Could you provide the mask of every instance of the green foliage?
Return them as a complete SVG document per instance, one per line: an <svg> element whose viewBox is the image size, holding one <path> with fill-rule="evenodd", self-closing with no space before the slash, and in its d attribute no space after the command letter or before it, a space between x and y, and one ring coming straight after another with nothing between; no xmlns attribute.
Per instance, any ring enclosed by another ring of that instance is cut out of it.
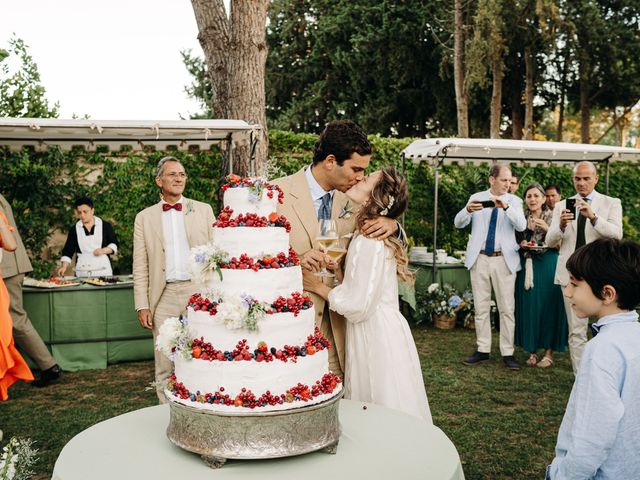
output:
<svg viewBox="0 0 640 480"><path fill-rule="evenodd" d="M53 270L53 261L59 257L59 251L49 251L45 248L54 230L66 232L75 222L72 202L78 195L88 195L95 200L97 215L113 223L120 242L118 255L113 259L114 270L124 273L131 271L133 226L136 213L157 202L159 189L154 184L155 164L164 153L157 152L120 154L112 157L102 153L64 152L54 149L40 154L27 149L15 153L0 148L0 162L3 166L3 173L0 177L0 190L13 205L17 223L26 246L31 253L37 277L47 277ZM454 216L463 208L471 194L488 188L488 166L462 166L453 165L439 168L438 246L450 252L465 249L470 230L453 228ZM434 195L434 168L424 163L417 165L407 161L406 170L410 192L410 204L405 216L405 226L413 244L431 246L433 241ZM222 163L220 151L195 153L173 152L184 164L189 176L185 196L211 204L218 211L218 184ZM270 178L291 174L311 163L316 135L271 130L270 134ZM610 194L621 199L625 213L624 236L640 241L640 200L636 193L640 178L640 168L615 162L611 167ZM521 182L520 194L529 183L558 184L564 197L573 193L570 169L555 167L513 167ZM385 165L402 166L400 153L413 140L389 138L373 135L369 138L374 148L370 171ZM604 172L600 171L598 191L605 192Z"/></svg>
<svg viewBox="0 0 640 480"><path fill-rule="evenodd" d="M0 49L0 117L39 117L44 118L57 117L59 107L57 103L52 106L47 102L45 88L41 85L40 75L36 64L28 52L28 48L22 40L17 38L11 38L8 50ZM18 64L14 68L10 67L12 63Z"/></svg>

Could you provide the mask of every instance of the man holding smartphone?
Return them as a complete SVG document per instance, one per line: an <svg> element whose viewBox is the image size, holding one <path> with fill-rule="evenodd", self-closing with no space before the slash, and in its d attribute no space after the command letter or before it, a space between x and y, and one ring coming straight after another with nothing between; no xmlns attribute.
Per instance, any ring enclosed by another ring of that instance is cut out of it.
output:
<svg viewBox="0 0 640 480"><path fill-rule="evenodd" d="M555 283L565 288L569 282L569 274L566 268L566 262L573 252L584 245L600 238L622 238L622 209L620 200L599 193L594 190L599 178L593 162L584 161L578 163L573 170L573 181L577 194L557 203L554 209L552 222L546 237L546 243L551 247L561 246L555 276ZM571 307L571 301L564 297L569 331L568 341L574 374L577 374L587 337L588 318L579 318Z"/></svg>
<svg viewBox="0 0 640 480"><path fill-rule="evenodd" d="M523 213L522 202L519 198L509 193L512 173L508 166L495 164L491 168L489 174L490 189L473 194L466 205L456 216L454 222L456 228L464 228L471 223L472 227L472 234L467 246L465 266L470 270L472 289L474 300L477 350L462 362L466 365L474 365L488 360L491 349L491 324L489 319L492 288L495 292L500 316L500 349L504 364L509 369L516 370L520 368L513 355L515 324L514 312L515 304L515 286L516 272L520 269L519 246L516 240L515 231L524 231L527 223Z"/></svg>

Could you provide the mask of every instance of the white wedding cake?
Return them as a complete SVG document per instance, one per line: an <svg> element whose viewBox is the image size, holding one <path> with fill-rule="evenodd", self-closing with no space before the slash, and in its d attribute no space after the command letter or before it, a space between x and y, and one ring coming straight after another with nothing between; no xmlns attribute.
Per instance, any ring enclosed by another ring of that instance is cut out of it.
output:
<svg viewBox="0 0 640 480"><path fill-rule="evenodd" d="M232 175L222 189L224 193L224 208L214 225L214 239L212 244L197 247L191 250L192 279L203 286L202 290L193 294L188 303L185 316L167 319L160 330L156 346L174 361L175 371L166 388L167 397L172 401L198 408L222 412L235 411L269 411L289 409L321 402L338 394L342 387L340 378L328 370L328 342L315 325L314 307L309 297L302 292L302 275L297 255L289 246L290 225L284 217L276 213L278 202L282 202L282 190L258 178L245 179Z"/></svg>

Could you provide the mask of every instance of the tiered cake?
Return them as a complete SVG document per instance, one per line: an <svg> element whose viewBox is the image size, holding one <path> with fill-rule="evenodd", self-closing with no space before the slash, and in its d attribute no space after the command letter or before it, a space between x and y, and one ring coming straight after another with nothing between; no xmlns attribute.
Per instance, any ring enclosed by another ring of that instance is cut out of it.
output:
<svg viewBox="0 0 640 480"><path fill-rule="evenodd" d="M290 224L275 210L283 195L278 187L269 185L260 179L244 179L230 175L229 183L222 187L224 194L224 210L220 213L214 226L214 244L193 248L191 254L192 276L201 281L202 290L193 294L188 303L185 316L167 320L161 329L157 344L174 362L175 372L167 386L166 393L170 401L212 412L264 412L290 409L315 404L334 397L341 389L341 379L328 370L328 342L315 325L314 309L310 298L302 292L302 275L297 255L289 246Z"/></svg>

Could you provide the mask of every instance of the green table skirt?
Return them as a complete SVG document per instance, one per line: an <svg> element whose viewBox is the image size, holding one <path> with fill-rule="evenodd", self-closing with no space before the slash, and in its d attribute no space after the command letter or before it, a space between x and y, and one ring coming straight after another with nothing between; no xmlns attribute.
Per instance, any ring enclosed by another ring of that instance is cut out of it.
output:
<svg viewBox="0 0 640 480"><path fill-rule="evenodd" d="M41 289L25 287L23 291L25 309L44 342L48 345L57 362L64 370L71 371L106 368L107 364L128 361L153 359L153 343L151 331L140 328L134 308L132 285L120 286L98 287L83 285L83 286L54 289Z"/></svg>

